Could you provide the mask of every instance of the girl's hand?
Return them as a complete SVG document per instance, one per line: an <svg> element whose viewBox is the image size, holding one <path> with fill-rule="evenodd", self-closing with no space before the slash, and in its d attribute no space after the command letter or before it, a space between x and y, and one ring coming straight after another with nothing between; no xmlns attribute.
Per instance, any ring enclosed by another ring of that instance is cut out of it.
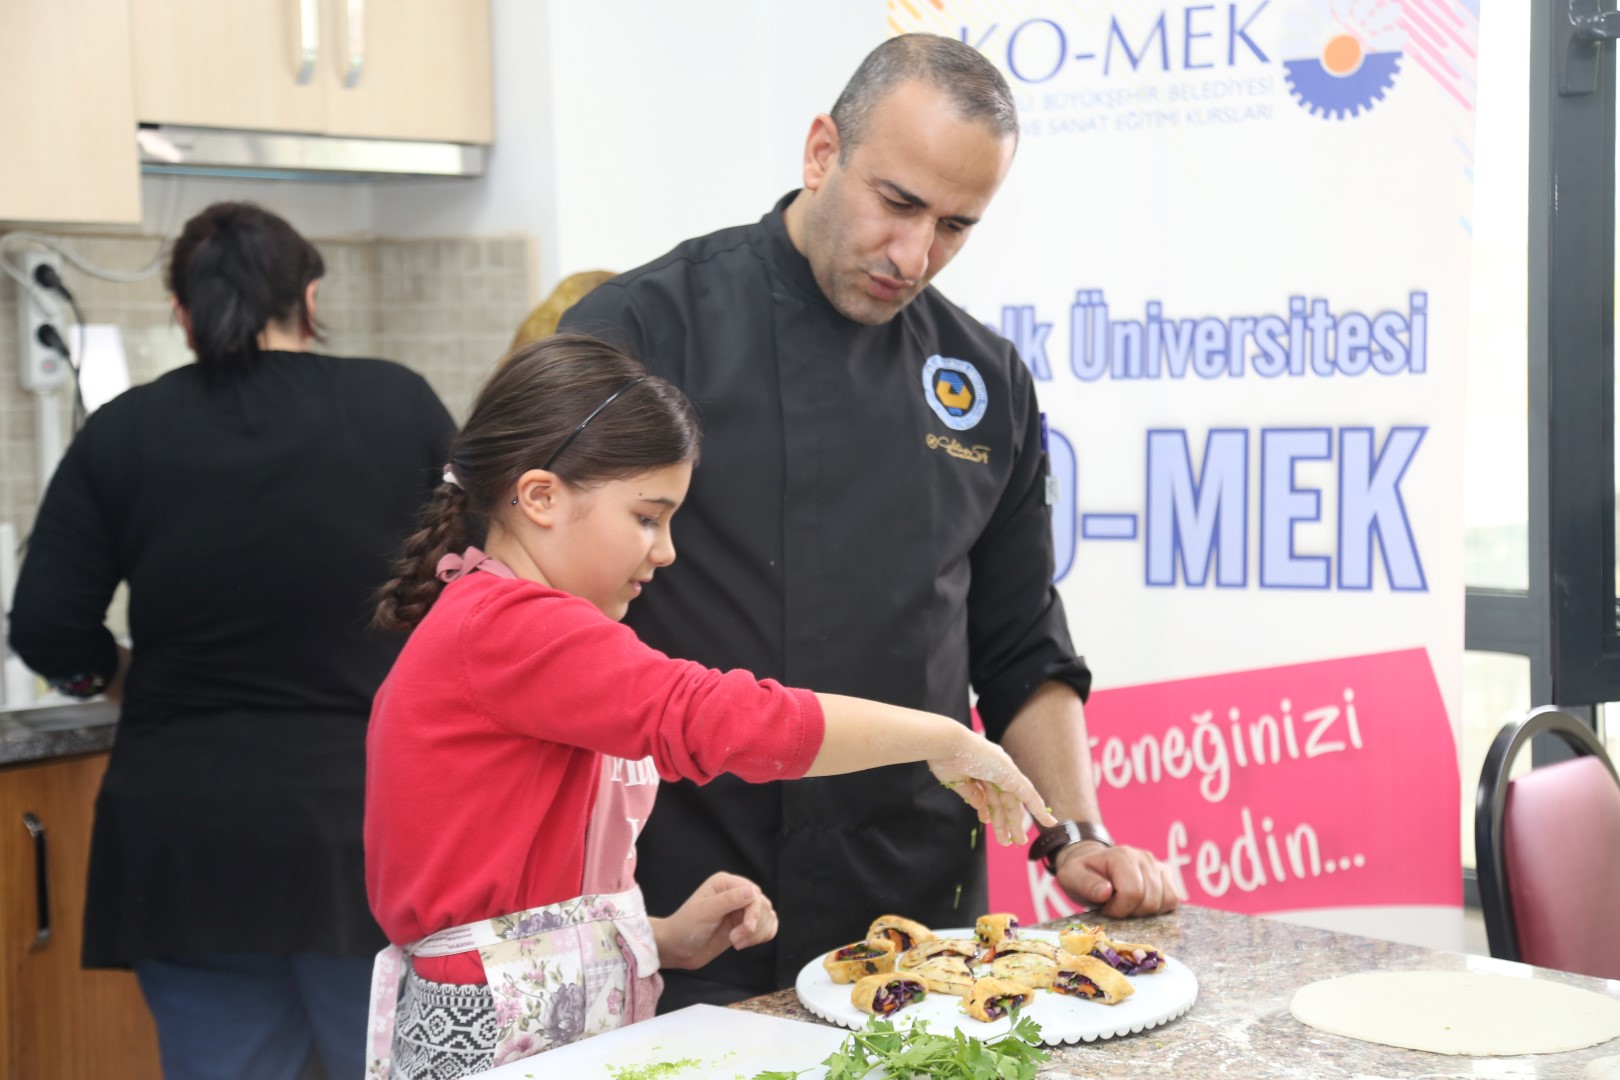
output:
<svg viewBox="0 0 1620 1080"><path fill-rule="evenodd" d="M942 783L951 788L978 812L979 818L1003 845L1022 842L1025 837L1022 814L1025 807L1041 826L1051 826L1057 822L1037 791L1004 750L981 735L958 725L962 737L958 742L959 749L952 757L928 760L928 767Z"/></svg>
<svg viewBox="0 0 1620 1080"><path fill-rule="evenodd" d="M740 876L723 872L712 875L675 913L664 919L651 919L662 967L689 970L701 968L730 947L740 949L763 943L775 937L778 924L772 904L756 884Z"/></svg>

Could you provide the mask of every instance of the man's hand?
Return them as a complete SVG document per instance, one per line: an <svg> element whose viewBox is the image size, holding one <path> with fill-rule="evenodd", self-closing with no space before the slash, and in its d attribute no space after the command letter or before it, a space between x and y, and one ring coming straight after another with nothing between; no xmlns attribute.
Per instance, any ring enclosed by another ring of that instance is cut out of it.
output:
<svg viewBox="0 0 1620 1080"><path fill-rule="evenodd" d="M1075 903L1098 907L1100 914L1112 918L1147 916L1173 911L1181 902L1170 870L1149 851L1125 846L1109 847L1094 841L1082 841L1059 851L1056 857L1058 883Z"/></svg>
<svg viewBox="0 0 1620 1080"><path fill-rule="evenodd" d="M721 872L710 876L676 912L664 919L650 919L658 949L661 967L690 970L701 968L730 947L740 949L763 943L775 937L778 925L773 905L756 884L738 875Z"/></svg>

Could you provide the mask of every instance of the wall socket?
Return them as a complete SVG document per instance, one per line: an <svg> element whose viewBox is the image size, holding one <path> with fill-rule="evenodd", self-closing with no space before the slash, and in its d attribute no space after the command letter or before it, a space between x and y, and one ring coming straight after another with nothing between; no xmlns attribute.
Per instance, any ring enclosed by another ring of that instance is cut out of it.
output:
<svg viewBox="0 0 1620 1080"><path fill-rule="evenodd" d="M53 252L28 252L23 254L21 268L32 287L18 287L18 312L20 372L23 389L37 393L50 393L71 385L73 373L63 355L39 341L40 327L53 326L63 342L69 342L69 310L65 300L58 294L37 285L34 278L35 268L46 264L61 273L61 257Z"/></svg>

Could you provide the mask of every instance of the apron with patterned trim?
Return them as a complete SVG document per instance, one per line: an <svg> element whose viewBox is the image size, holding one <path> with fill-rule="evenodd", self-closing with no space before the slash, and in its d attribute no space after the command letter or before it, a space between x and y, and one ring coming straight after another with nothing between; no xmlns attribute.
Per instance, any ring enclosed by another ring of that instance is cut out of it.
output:
<svg viewBox="0 0 1620 1080"><path fill-rule="evenodd" d="M398 1000L411 956L444 956L478 950L494 1002L497 1033L491 1068L651 1017L661 988L656 947L639 888L612 895L590 895L444 930L405 947L391 945L378 954L373 973L367 1055L367 1080L385 1080L391 1073Z"/></svg>

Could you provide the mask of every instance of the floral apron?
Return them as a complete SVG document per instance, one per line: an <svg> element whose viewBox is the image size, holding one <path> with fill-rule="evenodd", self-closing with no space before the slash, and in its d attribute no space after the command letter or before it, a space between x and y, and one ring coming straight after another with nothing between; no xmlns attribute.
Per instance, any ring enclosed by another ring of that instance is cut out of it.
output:
<svg viewBox="0 0 1620 1080"><path fill-rule="evenodd" d="M491 1068L651 1017L661 988L656 947L639 888L612 895L590 895L440 931L409 946L390 946L378 954L373 971L366 1080L385 1080L391 1075L396 1009L411 956L444 956L478 950L496 1009L497 1036Z"/></svg>

